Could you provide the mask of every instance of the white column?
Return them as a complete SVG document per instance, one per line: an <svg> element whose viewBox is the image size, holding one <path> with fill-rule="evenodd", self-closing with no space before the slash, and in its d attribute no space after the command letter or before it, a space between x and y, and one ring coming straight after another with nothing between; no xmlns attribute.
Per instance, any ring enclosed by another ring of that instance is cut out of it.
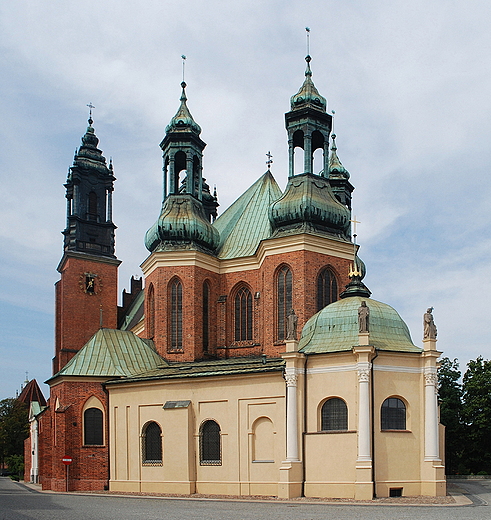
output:
<svg viewBox="0 0 491 520"><path fill-rule="evenodd" d="M286 461L298 461L298 424L297 401L297 376L293 371L285 374L287 390L287 414L286 437Z"/></svg>
<svg viewBox="0 0 491 520"><path fill-rule="evenodd" d="M437 387L437 375L435 367L427 367L424 372L425 384L425 460L439 460L438 418Z"/></svg>
<svg viewBox="0 0 491 520"><path fill-rule="evenodd" d="M358 401L359 405L358 412L358 461L371 461L370 436L370 373L371 363L365 362L357 363L358 381Z"/></svg>

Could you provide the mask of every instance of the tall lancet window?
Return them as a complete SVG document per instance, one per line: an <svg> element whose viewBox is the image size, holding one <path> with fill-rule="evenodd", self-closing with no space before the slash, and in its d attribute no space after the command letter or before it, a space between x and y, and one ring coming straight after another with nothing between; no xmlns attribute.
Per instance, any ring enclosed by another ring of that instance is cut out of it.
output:
<svg viewBox="0 0 491 520"><path fill-rule="evenodd" d="M183 321L182 310L182 283L177 279L171 283L170 292L170 350L182 350L183 346L182 339L182 325Z"/></svg>
<svg viewBox="0 0 491 520"><path fill-rule="evenodd" d="M147 309L148 315L148 339L154 339L155 331L155 293L153 284L150 284L148 291L148 311Z"/></svg>
<svg viewBox="0 0 491 520"><path fill-rule="evenodd" d="M327 268L322 269L317 278L317 311L319 311L327 305L338 300L338 286L336 278L332 270L328 266Z"/></svg>
<svg viewBox="0 0 491 520"><path fill-rule="evenodd" d="M235 341L247 341L252 340L252 296L250 290L243 286L237 293L235 297L235 311L234 316L235 320Z"/></svg>
<svg viewBox="0 0 491 520"><path fill-rule="evenodd" d="M209 336L210 314L210 309L209 305L210 301L210 285L206 280L203 285L203 317L202 315L203 323L202 337L203 345L203 351L208 353L209 345Z"/></svg>
<svg viewBox="0 0 491 520"><path fill-rule="evenodd" d="M277 299L277 340L282 340L286 339L287 333L287 329L286 318L293 307L292 306L292 272L288 266L283 266L277 273L276 287Z"/></svg>

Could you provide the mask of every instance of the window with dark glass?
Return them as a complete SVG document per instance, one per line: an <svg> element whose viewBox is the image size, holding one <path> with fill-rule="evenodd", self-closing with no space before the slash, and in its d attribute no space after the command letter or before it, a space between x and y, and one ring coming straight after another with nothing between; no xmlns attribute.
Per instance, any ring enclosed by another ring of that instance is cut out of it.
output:
<svg viewBox="0 0 491 520"><path fill-rule="evenodd" d="M348 421L347 406L343 399L337 398L328 399L323 405L321 412L321 431L333 431L348 430Z"/></svg>
<svg viewBox="0 0 491 520"><path fill-rule="evenodd" d="M103 414L102 410L95 408L88 408L84 413L84 445L103 445Z"/></svg>
<svg viewBox="0 0 491 520"><path fill-rule="evenodd" d="M162 464L162 434L160 426L155 422L149 422L144 427L142 435L142 460L144 464L151 465L158 465Z"/></svg>
<svg viewBox="0 0 491 520"><path fill-rule="evenodd" d="M203 322L202 338L203 344L203 351L207 353L209 346L209 323L210 311L209 307L210 295L210 287L208 283L204 281L203 288L203 314L202 318Z"/></svg>
<svg viewBox="0 0 491 520"><path fill-rule="evenodd" d="M235 297L235 308L234 312L235 330L235 341L241 341L252 340L252 296L250 291L246 287L242 287L237 293Z"/></svg>
<svg viewBox="0 0 491 520"><path fill-rule="evenodd" d="M202 425L200 435L200 465L221 465L221 444L220 427L214 420L208 420Z"/></svg>
<svg viewBox="0 0 491 520"><path fill-rule="evenodd" d="M97 195L95 192L91 191L89 194L88 199L88 214L89 220L97 220L98 212L98 200Z"/></svg>
<svg viewBox="0 0 491 520"><path fill-rule="evenodd" d="M292 308L292 275L291 271L287 266L283 266L278 272L277 277L277 335L277 340L284 340L287 336L287 328L286 319Z"/></svg>
<svg viewBox="0 0 491 520"><path fill-rule="evenodd" d="M170 338L172 343L170 344L171 350L179 350L183 349L182 340L182 285L179 280L175 280L171 286L171 322L170 324L171 330Z"/></svg>
<svg viewBox="0 0 491 520"><path fill-rule="evenodd" d="M403 401L398 398L392 397L385 400L382 405L381 412L381 430L406 430L406 407Z"/></svg>
<svg viewBox="0 0 491 520"><path fill-rule="evenodd" d="M153 340L155 332L155 301L154 288L153 284L150 284L148 292L148 338Z"/></svg>
<svg viewBox="0 0 491 520"><path fill-rule="evenodd" d="M338 287L336 278L332 270L328 268L324 268L319 274L317 280L317 312L323 308L327 305L336 301L338 297Z"/></svg>

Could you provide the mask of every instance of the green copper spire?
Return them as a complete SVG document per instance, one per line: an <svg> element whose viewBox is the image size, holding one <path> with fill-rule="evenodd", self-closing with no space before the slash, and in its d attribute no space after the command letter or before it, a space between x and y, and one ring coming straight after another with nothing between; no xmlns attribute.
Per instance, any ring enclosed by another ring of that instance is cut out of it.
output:
<svg viewBox="0 0 491 520"><path fill-rule="evenodd" d="M340 298L346 298L354 296L369 298L371 294L371 292L362 281L366 274L365 264L360 260L356 252L353 260L353 264L351 264L349 274L350 281L346 287L345 291L340 294Z"/></svg>
<svg viewBox="0 0 491 520"><path fill-rule="evenodd" d="M175 132L188 132L190 131L198 135L201 133L201 128L194 120L186 104L187 99L185 89L187 85L184 81L181 83L182 91L180 99L181 103L176 115L172 118L169 124L165 129L166 133Z"/></svg>
<svg viewBox="0 0 491 520"><path fill-rule="evenodd" d="M333 132L332 136L332 141L331 152L329 160L329 178L340 178L349 179L350 175L348 171L342 164L337 154L337 148L335 140L336 136Z"/></svg>
<svg viewBox="0 0 491 520"><path fill-rule="evenodd" d="M339 201L349 209L351 209L351 198L354 188L349 181L350 175L347 169L342 164L337 154L336 135L332 133L332 140L331 153L329 158L328 177L331 188L337 200Z"/></svg>
<svg viewBox="0 0 491 520"><path fill-rule="evenodd" d="M300 89L295 95L291 97L291 110L297 110L308 106L309 107L326 112L327 104L326 98L325 98L319 93L312 80L312 72L310 66L311 57L308 54L305 59L307 63L304 82Z"/></svg>

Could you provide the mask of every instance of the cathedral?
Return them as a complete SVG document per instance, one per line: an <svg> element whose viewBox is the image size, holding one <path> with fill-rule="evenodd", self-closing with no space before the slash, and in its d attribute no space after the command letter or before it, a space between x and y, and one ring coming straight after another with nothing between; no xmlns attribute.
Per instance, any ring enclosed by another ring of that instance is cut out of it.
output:
<svg viewBox="0 0 491 520"><path fill-rule="evenodd" d="M26 442L26 478L54 491L102 490L172 494L257 495L283 497L326 497L368 500L377 497L446 494L442 429L438 415L436 330L430 308L421 345L414 344L407 326L393 307L374 299L363 281L366 269L351 233L351 204L353 188L348 170L340 162L327 103L312 81L311 60L307 55L305 77L285 116L289 155L288 183L282 192L269 169L217 218L218 199L204 179L202 130L189 111L184 81L178 111L168 124L160 146L163 158L163 199L160 213L144 236L149 254L141 265L143 278L133 280L118 307L118 265L112 209L114 171L101 152L91 118L66 180L66 226L56 292L55 351L48 403L31 403L31 436ZM313 158L318 149L322 155L322 166L316 173Z"/></svg>

